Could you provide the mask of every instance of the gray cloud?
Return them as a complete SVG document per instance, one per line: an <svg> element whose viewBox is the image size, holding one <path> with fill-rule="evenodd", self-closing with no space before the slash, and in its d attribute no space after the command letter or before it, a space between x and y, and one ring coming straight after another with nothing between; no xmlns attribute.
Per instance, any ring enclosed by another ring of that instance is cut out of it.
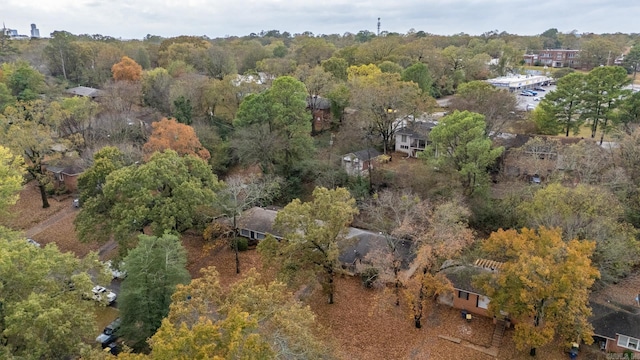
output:
<svg viewBox="0 0 640 360"><path fill-rule="evenodd" d="M639 32L634 17L640 14L640 1L620 0L616 2L600 0L529 1L517 0L379 0L362 1L334 0L301 1L281 0L139 0L49 0L35 6L21 0L5 0L2 13L7 26L27 35L30 23L36 23L44 35L56 30L65 30L75 33L101 34L124 38L141 38L148 34L165 36L188 35L205 35L212 37L231 35L244 35L262 30L276 29L293 33L308 31L318 34L357 32L361 30L375 31L377 18L382 18L382 30L404 33L411 28L437 34L451 34L463 32L473 34L494 30L533 36L553 27L566 32L576 29L580 32L608 33L623 32Z"/></svg>

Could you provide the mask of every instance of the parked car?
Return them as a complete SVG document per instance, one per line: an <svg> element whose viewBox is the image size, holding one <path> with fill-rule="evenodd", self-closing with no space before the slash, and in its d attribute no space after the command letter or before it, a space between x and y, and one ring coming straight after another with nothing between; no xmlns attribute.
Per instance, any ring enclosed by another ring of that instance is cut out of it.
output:
<svg viewBox="0 0 640 360"><path fill-rule="evenodd" d="M533 90L538 91L545 92L546 90L544 88L540 87L534 87Z"/></svg>
<svg viewBox="0 0 640 360"><path fill-rule="evenodd" d="M532 100L536 101L540 101L540 97L534 97L534 99Z"/></svg>
<svg viewBox="0 0 640 360"><path fill-rule="evenodd" d="M116 334L118 329L120 328L121 320L120 318L116 318L115 320L105 327L102 333L96 338L96 342L100 343L104 349L114 343L117 338Z"/></svg>
<svg viewBox="0 0 640 360"><path fill-rule="evenodd" d="M113 292L109 290L104 287L97 285L95 286L94 286L92 290L92 294L91 298L96 301L101 302L106 298L107 302L109 305L113 303L116 299L117 295Z"/></svg>
<svg viewBox="0 0 640 360"><path fill-rule="evenodd" d="M536 91L530 90L526 90L524 91L528 92L534 96L537 96L538 93Z"/></svg>
<svg viewBox="0 0 640 360"><path fill-rule="evenodd" d="M35 239L28 238L26 239L27 243L28 243L39 248L40 246L41 248L41 244L34 240Z"/></svg>
<svg viewBox="0 0 640 360"><path fill-rule="evenodd" d="M534 96L533 94L527 91L523 91L519 94L522 96Z"/></svg>
<svg viewBox="0 0 640 360"><path fill-rule="evenodd" d="M126 271L122 270L124 263L121 262L117 268L114 267L112 262L113 261L109 260L105 263L111 273L113 278L116 279L124 279L126 276Z"/></svg>
<svg viewBox="0 0 640 360"><path fill-rule="evenodd" d="M541 184L541 180L540 176L536 174L532 176L530 182L535 185L539 185Z"/></svg>
<svg viewBox="0 0 640 360"><path fill-rule="evenodd" d="M526 111L531 111L535 109L535 105L531 104L527 104L526 107Z"/></svg>

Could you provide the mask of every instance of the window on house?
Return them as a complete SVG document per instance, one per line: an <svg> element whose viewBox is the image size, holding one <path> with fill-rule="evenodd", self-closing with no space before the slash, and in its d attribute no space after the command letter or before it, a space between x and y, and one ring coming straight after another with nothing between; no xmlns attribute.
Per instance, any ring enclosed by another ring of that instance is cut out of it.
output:
<svg viewBox="0 0 640 360"><path fill-rule="evenodd" d="M638 339L623 335L618 335L618 340L617 344L618 346L634 350L640 350L640 340Z"/></svg>
<svg viewBox="0 0 640 360"><path fill-rule="evenodd" d="M241 229L240 233L242 236L249 237L250 235L250 231L246 229Z"/></svg>
<svg viewBox="0 0 640 360"><path fill-rule="evenodd" d="M409 148L409 146L407 145L401 145L400 147L401 149L405 149L405 150Z"/></svg>
<svg viewBox="0 0 640 360"><path fill-rule="evenodd" d="M261 233L256 233L256 238L260 240L265 239L265 234Z"/></svg>
<svg viewBox="0 0 640 360"><path fill-rule="evenodd" d="M407 142L407 135L401 135L401 142Z"/></svg>
<svg viewBox="0 0 640 360"><path fill-rule="evenodd" d="M488 297L484 296L478 296L477 303L477 305L476 305L478 308L487 309L490 301Z"/></svg>
<svg viewBox="0 0 640 360"><path fill-rule="evenodd" d="M469 293L464 291L458 291L458 298L465 299L463 300L468 300L469 298Z"/></svg>

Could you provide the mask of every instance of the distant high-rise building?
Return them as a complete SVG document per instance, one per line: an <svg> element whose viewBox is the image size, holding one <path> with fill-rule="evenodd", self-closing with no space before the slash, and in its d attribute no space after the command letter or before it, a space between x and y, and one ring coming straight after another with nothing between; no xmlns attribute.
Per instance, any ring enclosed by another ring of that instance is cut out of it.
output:
<svg viewBox="0 0 640 360"><path fill-rule="evenodd" d="M37 29L36 24L31 24L31 37L34 38L40 38L39 29Z"/></svg>

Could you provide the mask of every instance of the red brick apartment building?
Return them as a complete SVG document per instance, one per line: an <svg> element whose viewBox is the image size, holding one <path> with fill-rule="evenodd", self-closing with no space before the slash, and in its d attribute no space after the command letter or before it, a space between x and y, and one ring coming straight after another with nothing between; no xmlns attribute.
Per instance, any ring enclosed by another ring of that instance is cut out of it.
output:
<svg viewBox="0 0 640 360"><path fill-rule="evenodd" d="M577 68L580 66L579 57L579 50L559 49L544 49L535 54L525 54L524 59L525 65L534 66L545 66L556 68L566 67Z"/></svg>

